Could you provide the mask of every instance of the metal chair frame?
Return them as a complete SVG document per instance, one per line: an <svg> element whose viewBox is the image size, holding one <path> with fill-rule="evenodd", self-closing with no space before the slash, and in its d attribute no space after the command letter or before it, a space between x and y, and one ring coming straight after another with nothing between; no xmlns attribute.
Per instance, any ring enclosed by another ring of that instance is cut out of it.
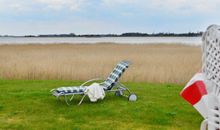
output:
<svg viewBox="0 0 220 130"><path fill-rule="evenodd" d="M70 105L69 101L70 103L73 99L75 95L83 95L79 103L77 104L79 105L83 102L84 98L88 95L83 92L77 93L62 93L58 94L56 93L56 89L52 89L51 91L53 94L54 95L57 97L57 100L60 100L60 96L64 96L66 104L69 105ZM103 86L103 88L105 91L106 92L118 92L122 95L117 95L120 96L128 97L131 93L131 92L125 85L118 81L117 81L113 87L109 90L107 89L106 91ZM86 87L85 85L88 83L96 81L104 80L101 78L93 78L95 79L91 79L81 84L79 87ZM129 95L126 95L122 92L127 91ZM70 99L69 100L67 96L71 95L72 95ZM102 82L98 84L100 84L100 85L104 82ZM116 89L113 88L117 87L116 88Z"/></svg>

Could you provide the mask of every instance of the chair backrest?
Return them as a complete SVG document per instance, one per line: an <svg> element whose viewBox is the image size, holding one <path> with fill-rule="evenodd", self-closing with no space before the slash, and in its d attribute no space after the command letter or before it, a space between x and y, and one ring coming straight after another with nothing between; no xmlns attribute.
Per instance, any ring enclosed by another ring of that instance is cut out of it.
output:
<svg viewBox="0 0 220 130"><path fill-rule="evenodd" d="M105 90L110 90L116 85L118 81L121 76L129 66L130 64L130 62L128 61L122 61L120 62L119 62L107 78L103 83L102 86L103 86Z"/></svg>
<svg viewBox="0 0 220 130"><path fill-rule="evenodd" d="M202 69L203 73L205 73L207 79L213 82L220 87L220 26L214 25L210 25L207 30L203 35L203 46L202 44L203 50L203 64Z"/></svg>
<svg viewBox="0 0 220 130"><path fill-rule="evenodd" d="M208 115L208 129L211 130L220 130L220 26L216 25L212 25L208 27L206 32L203 35L203 61L202 70L205 76L206 82L205 81L207 88L209 97L208 100L208 108L209 106Z"/></svg>

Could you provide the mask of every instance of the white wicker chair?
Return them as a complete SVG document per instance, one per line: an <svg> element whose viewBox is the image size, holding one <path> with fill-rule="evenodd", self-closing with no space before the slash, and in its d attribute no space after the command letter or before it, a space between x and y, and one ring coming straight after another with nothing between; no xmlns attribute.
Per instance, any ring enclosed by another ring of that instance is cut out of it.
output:
<svg viewBox="0 0 220 130"><path fill-rule="evenodd" d="M214 25L210 25L207 29L202 38L203 43L202 46L203 55L202 56L202 72L196 73L186 86L181 92L180 95L188 102L201 114L204 119L204 120L201 124L200 130L220 130L220 26Z"/></svg>
<svg viewBox="0 0 220 130"><path fill-rule="evenodd" d="M212 25L208 27L206 31L203 35L203 43L202 48L203 52L202 63L203 63L202 68L202 72L204 73L205 79L206 88L208 92L208 119L206 119L202 122L201 126L201 130L206 130L208 127L208 130L220 130L220 26L214 25Z"/></svg>

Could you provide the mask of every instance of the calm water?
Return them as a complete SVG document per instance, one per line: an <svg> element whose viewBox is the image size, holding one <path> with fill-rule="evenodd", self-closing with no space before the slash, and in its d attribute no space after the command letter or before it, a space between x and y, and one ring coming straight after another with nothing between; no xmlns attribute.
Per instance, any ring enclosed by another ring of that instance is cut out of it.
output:
<svg viewBox="0 0 220 130"><path fill-rule="evenodd" d="M70 43L74 44L87 43L92 43L90 44L97 43L101 43L105 42L125 44L153 44L162 43L166 44L170 43L174 44L178 44L197 45L201 45L201 37L107 37L95 38L77 37L70 37L52 38L38 38L40 37L35 38L17 37L0 37L0 44L28 44L39 43L43 44L62 43Z"/></svg>

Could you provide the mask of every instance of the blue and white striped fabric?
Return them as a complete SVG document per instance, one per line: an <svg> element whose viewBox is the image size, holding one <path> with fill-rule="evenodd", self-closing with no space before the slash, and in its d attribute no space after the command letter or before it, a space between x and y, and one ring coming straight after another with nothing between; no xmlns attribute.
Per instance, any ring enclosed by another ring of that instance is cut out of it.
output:
<svg viewBox="0 0 220 130"><path fill-rule="evenodd" d="M79 87L75 86L77 87L61 87L56 89L56 92L61 94L62 92L62 94L73 93L84 93L84 92L86 88L85 86L83 87Z"/></svg>
<svg viewBox="0 0 220 130"><path fill-rule="evenodd" d="M119 62L112 72L104 82L102 85L103 87L104 85L104 89L107 90L111 90L117 82L126 69L129 67L130 62L126 61L122 61L120 62Z"/></svg>
<svg viewBox="0 0 220 130"><path fill-rule="evenodd" d="M112 72L108 77L101 85L103 86L104 90L111 90L117 82L120 77L125 70L129 67L129 62L127 61L123 61L119 62ZM54 95L64 95L78 93L84 93L86 89L86 86L81 87L77 87L73 86L75 87L61 87L56 89Z"/></svg>

